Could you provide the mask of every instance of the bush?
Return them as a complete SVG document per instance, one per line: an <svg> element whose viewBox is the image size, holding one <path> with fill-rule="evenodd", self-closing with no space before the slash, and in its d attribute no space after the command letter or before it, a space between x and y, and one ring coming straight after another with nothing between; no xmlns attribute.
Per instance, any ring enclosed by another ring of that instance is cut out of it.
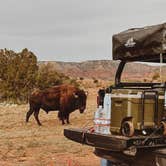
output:
<svg viewBox="0 0 166 166"><path fill-rule="evenodd" d="M0 86L0 90L2 94L3 99L7 100L8 101L12 100L13 102L26 101L27 99L28 94L30 93L30 89L34 88L35 83L35 79L38 71L37 60L36 56L31 52L27 49L23 49L20 53L14 53L16 52L10 50L4 49L5 50L0 50L0 67L1 65L0 72L0 78L1 82Z"/></svg>
<svg viewBox="0 0 166 166"><path fill-rule="evenodd" d="M68 84L72 84L76 86L78 86L78 84L75 79L71 79L63 74L56 72L56 71L53 65L49 63L47 64L43 64L39 67L37 63L37 59L35 55L27 49L25 47L20 53L16 53L13 51L5 49L4 50L0 50L0 67L1 65L0 72L0 98L8 102L19 103L26 102L28 101L28 97L31 92L34 88L44 89L52 86L59 85L63 83Z"/></svg>
<svg viewBox="0 0 166 166"><path fill-rule="evenodd" d="M40 89L44 89L49 87L57 85L62 84L62 79L60 75L60 74L57 73L53 68L52 64L48 63L49 64L42 64L39 69L38 72L36 79L36 87Z"/></svg>

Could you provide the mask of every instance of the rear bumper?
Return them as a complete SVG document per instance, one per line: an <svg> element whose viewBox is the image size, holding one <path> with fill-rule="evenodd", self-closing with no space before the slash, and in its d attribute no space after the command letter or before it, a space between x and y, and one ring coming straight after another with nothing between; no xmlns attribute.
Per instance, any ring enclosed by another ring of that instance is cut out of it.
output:
<svg viewBox="0 0 166 166"><path fill-rule="evenodd" d="M97 148L112 151L122 151L127 149L132 146L136 147L137 149L148 148L161 148L166 147L166 137L158 135L154 136L151 137L147 139L148 136L138 136L128 137L117 135L107 135L95 133L90 133L85 130L81 129L64 129L64 135L69 139L76 142Z"/></svg>

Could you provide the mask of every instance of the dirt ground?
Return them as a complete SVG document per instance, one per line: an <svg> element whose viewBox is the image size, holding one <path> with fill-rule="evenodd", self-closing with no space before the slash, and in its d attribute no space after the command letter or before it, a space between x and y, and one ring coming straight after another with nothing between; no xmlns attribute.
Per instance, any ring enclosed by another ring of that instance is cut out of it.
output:
<svg viewBox="0 0 166 166"><path fill-rule="evenodd" d="M62 126L60 122L57 117L57 112L50 112L47 114L42 110L39 117L43 125L44 126L39 127L36 122L32 115L29 123L25 124L25 116L27 111L29 107L28 105L0 105L0 166L11 166L100 166L100 159L93 154L94 148L79 144L71 141L64 137L63 132L64 128L78 128L83 127L87 125L92 126L93 124L93 115L96 108L96 94L97 90L90 90L87 103L87 108L84 114L80 114L78 110L77 110L71 114L70 119L71 124Z"/></svg>

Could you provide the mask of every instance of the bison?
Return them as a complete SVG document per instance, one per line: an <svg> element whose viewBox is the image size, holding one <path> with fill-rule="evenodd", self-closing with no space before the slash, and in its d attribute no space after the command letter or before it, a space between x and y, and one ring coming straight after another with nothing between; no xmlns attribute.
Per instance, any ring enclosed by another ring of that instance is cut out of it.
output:
<svg viewBox="0 0 166 166"><path fill-rule="evenodd" d="M39 126L41 124L38 117L40 108L41 108L47 113L50 111L59 111L58 114L59 119L62 121L62 124L65 124L65 119L68 124L69 122L69 114L77 109L79 109L80 113L83 113L86 107L86 102L87 96L85 92L86 91L80 90L80 89L70 85L59 85L61 86L56 86L49 88L45 90L34 90L30 96L29 101L30 108L26 115L26 122L28 122L31 115L34 113L34 116Z"/></svg>

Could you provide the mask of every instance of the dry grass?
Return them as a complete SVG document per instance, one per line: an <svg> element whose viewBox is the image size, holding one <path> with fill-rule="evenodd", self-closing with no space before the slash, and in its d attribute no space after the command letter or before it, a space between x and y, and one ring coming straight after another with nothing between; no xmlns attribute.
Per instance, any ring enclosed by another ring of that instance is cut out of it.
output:
<svg viewBox="0 0 166 166"><path fill-rule="evenodd" d="M27 125L25 122L25 116L29 106L27 105L20 105L0 106L0 165L9 166L72 166L95 166L99 165L99 159L93 153L93 147L84 146L69 140L63 136L63 132L64 128L71 128L76 127L78 128L83 126L89 122L91 126L93 124L92 120L93 116L96 106L96 89L90 89L89 94L86 113L80 114L78 110L72 113L70 118L71 124L62 126L60 122L57 117L57 112L50 112L48 115L43 111L40 112L40 119L43 125L44 126L40 127L36 123L33 116L30 118L30 122Z"/></svg>

